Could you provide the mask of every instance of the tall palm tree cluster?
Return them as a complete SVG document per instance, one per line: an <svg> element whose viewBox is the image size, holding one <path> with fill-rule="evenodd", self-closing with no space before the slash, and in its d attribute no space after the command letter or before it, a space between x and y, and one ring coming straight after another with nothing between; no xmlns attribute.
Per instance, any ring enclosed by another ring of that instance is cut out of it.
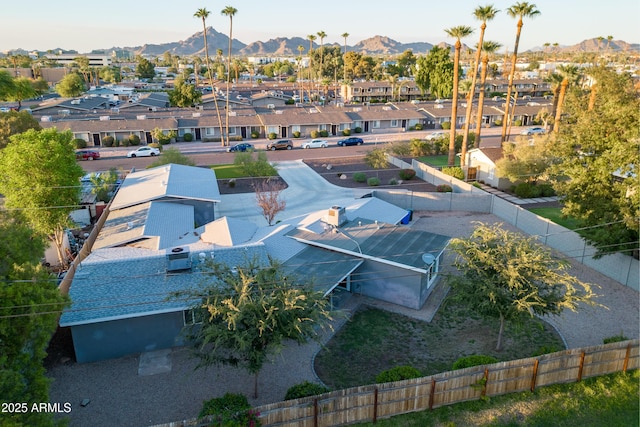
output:
<svg viewBox="0 0 640 427"><path fill-rule="evenodd" d="M475 58L471 68L471 83L467 91L467 97L460 165L464 168L466 162L469 132L471 124L472 109L476 88L478 72L480 72L480 85L476 123L476 140L479 145L482 124L484 95L489 56L501 47L500 43L484 40L487 22L493 20L499 11L493 5L477 6L472 15L481 22L479 40L476 46ZM510 17L518 19L515 43L508 78L508 84L505 108L502 124L501 142L507 141L507 129L513 115L512 102L513 83L515 72L520 37L523 24L523 18L531 18L540 14L535 5L527 2L518 2L507 9L507 13ZM473 28L466 26L457 26L445 30L446 34L455 39L454 56L453 97L451 119L452 124L450 134L448 160L449 166L453 166L455 161L455 140L457 113L457 101L459 90L459 64L461 45L461 39L472 34Z"/></svg>

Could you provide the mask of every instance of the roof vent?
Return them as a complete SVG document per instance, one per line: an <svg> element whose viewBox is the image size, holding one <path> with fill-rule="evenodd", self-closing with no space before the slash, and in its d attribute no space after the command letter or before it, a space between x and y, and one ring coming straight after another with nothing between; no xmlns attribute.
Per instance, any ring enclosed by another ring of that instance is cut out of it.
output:
<svg viewBox="0 0 640 427"><path fill-rule="evenodd" d="M173 272L185 270L189 270L191 266L190 252L186 248L182 247L174 247L167 255L167 272Z"/></svg>

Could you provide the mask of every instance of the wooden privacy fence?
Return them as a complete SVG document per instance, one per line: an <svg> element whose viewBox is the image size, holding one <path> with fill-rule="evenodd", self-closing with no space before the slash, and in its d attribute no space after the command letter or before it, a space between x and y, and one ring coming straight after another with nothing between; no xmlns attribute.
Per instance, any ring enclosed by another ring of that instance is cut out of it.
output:
<svg viewBox="0 0 640 427"><path fill-rule="evenodd" d="M528 390L533 391L538 387L555 384L576 382L586 378L640 368L640 339L633 340L558 352L533 358L515 360L451 371L421 378L352 388L331 392L316 396L274 403L254 408L259 414L263 426L306 427L335 426L358 422L373 421L405 413L425 410L481 398Z"/></svg>

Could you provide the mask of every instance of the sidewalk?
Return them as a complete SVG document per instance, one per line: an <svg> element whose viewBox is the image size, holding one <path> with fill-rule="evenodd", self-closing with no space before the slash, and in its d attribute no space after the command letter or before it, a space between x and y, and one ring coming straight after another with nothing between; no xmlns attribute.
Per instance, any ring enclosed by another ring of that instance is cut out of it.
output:
<svg viewBox="0 0 640 427"><path fill-rule="evenodd" d="M484 184L480 184L481 188L488 193L496 196L516 205L522 206L523 205L528 205L544 203L554 203L559 201L559 198L557 196L532 198L523 199L511 194L507 193L495 188L488 186ZM532 207L530 206L523 206L526 207Z"/></svg>

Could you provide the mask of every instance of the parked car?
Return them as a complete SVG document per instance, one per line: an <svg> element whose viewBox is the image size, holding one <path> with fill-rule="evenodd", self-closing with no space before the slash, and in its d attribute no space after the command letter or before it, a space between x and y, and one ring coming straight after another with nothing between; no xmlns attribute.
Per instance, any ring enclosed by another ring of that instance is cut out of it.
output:
<svg viewBox="0 0 640 427"><path fill-rule="evenodd" d="M337 146L341 146L362 145L364 142L362 138L356 137L350 137L345 139L337 141Z"/></svg>
<svg viewBox="0 0 640 427"><path fill-rule="evenodd" d="M157 148L145 146L143 146L127 153L127 157L131 158L140 157L151 157L155 156L160 155L160 150Z"/></svg>
<svg viewBox="0 0 640 427"><path fill-rule="evenodd" d="M427 135L425 139L431 141L445 137L448 135L448 132L441 131L437 131Z"/></svg>
<svg viewBox="0 0 640 427"><path fill-rule="evenodd" d="M248 143L239 143L234 145L227 148L227 152L245 152L254 149L253 145Z"/></svg>
<svg viewBox="0 0 640 427"><path fill-rule="evenodd" d="M543 134L545 133L545 129L541 127L533 127L531 128L525 129L520 132L521 135L525 135L528 136L536 134Z"/></svg>
<svg viewBox="0 0 640 427"><path fill-rule="evenodd" d="M78 150L80 151L76 151L75 155L77 160L95 160L100 158L100 154L98 151L90 150Z"/></svg>
<svg viewBox="0 0 640 427"><path fill-rule="evenodd" d="M328 147L328 142L325 140L317 139L313 139L313 140L305 142L302 144L302 148L306 149L311 148L324 148Z"/></svg>
<svg viewBox="0 0 640 427"><path fill-rule="evenodd" d="M283 139L285 140L280 140L273 142L268 143L266 149L272 151L282 149L291 150L293 147L293 143L292 141L288 139Z"/></svg>

